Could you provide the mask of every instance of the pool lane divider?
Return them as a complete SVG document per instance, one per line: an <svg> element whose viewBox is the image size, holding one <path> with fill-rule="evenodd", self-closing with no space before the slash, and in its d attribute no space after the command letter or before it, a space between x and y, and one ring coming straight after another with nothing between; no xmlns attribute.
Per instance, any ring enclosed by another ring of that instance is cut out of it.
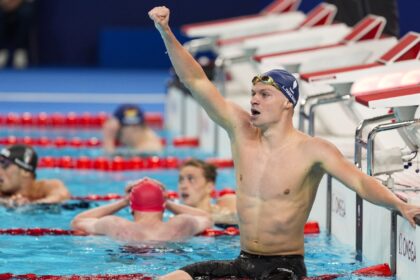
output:
<svg viewBox="0 0 420 280"><path fill-rule="evenodd" d="M17 280L15 279L24 280L104 280L108 279L117 280L130 280L134 279L139 280L153 280L154 278L140 273L130 274L125 274L115 275L111 274L93 275L70 275L66 276L56 275L47 275L25 274L18 274L20 275L9 273L0 273L0 280Z"/></svg>
<svg viewBox="0 0 420 280"><path fill-rule="evenodd" d="M154 278L140 273L132 274L119 274L85 275L64 275L60 276L56 275L47 275L25 274L20 274L20 275L9 273L0 273L0 280L10 280L14 279L29 280L103 280L107 279L122 280L129 280L133 279L142 280L151 280ZM393 275L388 264L380 264L357 270L351 273L351 275L362 276L389 277ZM345 276L351 276L346 274L330 274L326 275L322 275L313 277L308 277L302 279L306 280L330 280ZM232 278L216 278L219 280L226 280ZM237 278L239 279L245 280L248 278Z"/></svg>
<svg viewBox="0 0 420 280"><path fill-rule="evenodd" d="M112 171L123 171L149 169L171 169L178 168L184 159L180 159L176 157L157 157L159 156L141 157L136 156L129 158L125 158L120 156L116 156L112 158L102 157L91 158L86 156L76 157L65 156L61 157L55 157L48 156L39 158L38 165L39 168L55 168L72 169L89 170ZM218 168L233 168L233 161L230 159L209 158L205 161L214 165Z"/></svg>
<svg viewBox="0 0 420 280"><path fill-rule="evenodd" d="M59 136L54 138L42 137L17 137L12 135L8 135L10 136L0 138L0 145L6 145L6 146L18 144L24 144L37 147L50 148L50 147L61 148L67 148L67 147L76 149L95 148L102 147L102 141L95 137L84 139L77 137L67 138ZM172 140L172 146L176 148L198 148L200 144L198 137L174 137ZM167 145L166 139L161 138L162 145Z"/></svg>
<svg viewBox="0 0 420 280"><path fill-rule="evenodd" d="M3 126L47 127L55 127L57 128L62 127L80 128L78 127L100 128L103 124L103 123L111 116L104 112L96 113L95 114L87 112L81 114L77 114L73 112L64 113L55 113L49 114L42 112L34 115L28 112L25 112L21 114L14 113L0 114L0 125ZM145 122L149 125L153 127L162 129L164 125L164 119L161 113L149 113L145 113Z"/></svg>
<svg viewBox="0 0 420 280"><path fill-rule="evenodd" d="M0 229L0 235L14 235L39 236L43 236L47 235L52 236L61 236L65 235L78 236L87 236L81 232L70 230L65 229L43 228L12 228L10 229ZM210 228L203 231L203 232L197 235L201 236L209 237L226 236L236 236L240 234L239 229L233 226L229 226L224 229L216 229ZM304 234L316 234L320 233L319 226L317 222L310 221L305 224Z"/></svg>
<svg viewBox="0 0 420 280"><path fill-rule="evenodd" d="M351 275L361 276L378 277L389 277L393 276L390 268L388 264L384 263L385 264L380 264L368 267L363 268L352 272ZM344 274L325 274L327 275L323 275L312 277L307 277L302 279L305 280L329 280L336 279L342 277L349 276L350 278L350 275Z"/></svg>
<svg viewBox="0 0 420 280"><path fill-rule="evenodd" d="M73 196L70 198L71 200L92 201L106 201L120 199L124 198L124 195L122 195L114 193L109 193L107 194L101 195L95 194L91 194L84 196ZM218 198L227 195L236 193L235 190L229 188L225 188L218 191L214 189L211 193L211 197L214 198ZM166 190L165 192L165 196L169 199L177 199L180 197L179 196L178 192L174 191L170 191Z"/></svg>

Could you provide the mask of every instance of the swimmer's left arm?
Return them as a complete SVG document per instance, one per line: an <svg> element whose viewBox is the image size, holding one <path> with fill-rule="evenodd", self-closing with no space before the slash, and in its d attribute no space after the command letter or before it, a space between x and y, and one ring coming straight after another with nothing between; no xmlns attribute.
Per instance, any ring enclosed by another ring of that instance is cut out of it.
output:
<svg viewBox="0 0 420 280"><path fill-rule="evenodd" d="M415 226L414 217L420 214L420 207L407 204L401 200L388 189L381 184L374 178L365 174L361 171L341 154L339 150L333 145L325 140L315 139L317 148L315 150L312 145L311 151L315 156L315 162L318 162L325 171L359 194L363 198L373 203L390 209L399 210L404 217L409 221L412 226Z"/></svg>
<svg viewBox="0 0 420 280"><path fill-rule="evenodd" d="M165 204L166 209L177 215L180 214L188 214L193 216L197 216L210 217L210 214L203 210L198 208L192 207L185 205L178 204L173 202L169 200L167 200Z"/></svg>
<svg viewBox="0 0 420 280"><path fill-rule="evenodd" d="M43 189L40 191L44 192L43 197L43 198L33 201L35 203L57 203L61 202L70 198L70 194L68 190L62 181L55 179L51 179L53 180L47 180L43 183L41 187Z"/></svg>

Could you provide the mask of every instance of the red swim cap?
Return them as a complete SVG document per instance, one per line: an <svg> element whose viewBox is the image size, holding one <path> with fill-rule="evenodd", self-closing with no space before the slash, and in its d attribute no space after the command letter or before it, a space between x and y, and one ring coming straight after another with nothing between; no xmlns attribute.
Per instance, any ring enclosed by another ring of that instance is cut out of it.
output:
<svg viewBox="0 0 420 280"><path fill-rule="evenodd" d="M132 188L130 195L130 205L131 209L135 211L148 212L160 212L164 210L164 201L165 203L163 192L160 186L154 182L150 180L143 180Z"/></svg>

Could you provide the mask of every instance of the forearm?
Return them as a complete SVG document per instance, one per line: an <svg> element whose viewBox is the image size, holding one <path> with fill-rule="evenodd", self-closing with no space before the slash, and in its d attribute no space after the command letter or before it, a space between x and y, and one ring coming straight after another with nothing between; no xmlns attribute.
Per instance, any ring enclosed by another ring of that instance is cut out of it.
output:
<svg viewBox="0 0 420 280"><path fill-rule="evenodd" d="M128 206L128 201L127 199L123 199L107 205L105 205L92 209L86 211L81 213L75 217L75 221L76 219L95 218L100 218L105 216L110 215Z"/></svg>
<svg viewBox="0 0 420 280"><path fill-rule="evenodd" d="M167 201L166 203L166 207L167 209L175 214L189 214L193 216L202 216L209 217L210 215L206 211L196 208L185 205L178 204L170 201Z"/></svg>
<svg viewBox="0 0 420 280"><path fill-rule="evenodd" d="M358 192L361 197L365 199L374 204L386 207L386 208L394 210L399 210L403 202L394 194L387 188L378 182L375 178L369 176L365 176L362 180L360 191Z"/></svg>
<svg viewBox="0 0 420 280"><path fill-rule="evenodd" d="M169 26L163 30L159 30L162 37L170 59L175 70L179 78L183 81L186 86L190 88L194 86L194 81L205 79L207 78L202 68L198 63L192 56L181 44L176 38Z"/></svg>

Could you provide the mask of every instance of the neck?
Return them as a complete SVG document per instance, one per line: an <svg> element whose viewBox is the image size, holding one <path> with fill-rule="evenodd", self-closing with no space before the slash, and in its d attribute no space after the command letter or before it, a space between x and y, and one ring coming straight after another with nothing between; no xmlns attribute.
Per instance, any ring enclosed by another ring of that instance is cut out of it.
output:
<svg viewBox="0 0 420 280"><path fill-rule="evenodd" d="M209 213L211 212L211 197L209 196L205 198L198 203L195 207L205 211Z"/></svg>
<svg viewBox="0 0 420 280"><path fill-rule="evenodd" d="M292 118L292 114L288 114L283 117L278 122L270 124L265 127L261 128L261 136L264 142L268 143L271 147L279 147L279 143L286 143L290 137L297 130L293 126Z"/></svg>
<svg viewBox="0 0 420 280"><path fill-rule="evenodd" d="M146 212L134 211L134 221L136 222L153 223L157 223L162 222L163 214L163 212Z"/></svg>

